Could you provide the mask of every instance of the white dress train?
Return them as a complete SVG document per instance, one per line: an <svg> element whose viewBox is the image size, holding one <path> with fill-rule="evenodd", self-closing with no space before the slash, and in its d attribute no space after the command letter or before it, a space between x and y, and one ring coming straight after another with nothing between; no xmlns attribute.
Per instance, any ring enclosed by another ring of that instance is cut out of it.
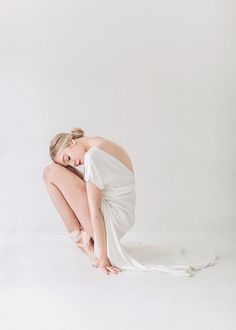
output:
<svg viewBox="0 0 236 330"><path fill-rule="evenodd" d="M96 186L102 190L102 203L101 207L105 224L107 244L107 255L113 265L117 266L123 270L144 271L158 271L180 276L192 276L193 271L202 269L206 267L211 266L217 263L217 259L213 254L206 262L196 265L190 265L185 263L174 265L168 265L148 263L131 255L131 250L129 246L122 243L120 240L135 223L135 204L136 200L135 189L135 178L134 174L131 170L115 157L96 146L92 146L86 153L84 159L84 180L93 182ZM98 254L95 235L94 240L94 254L96 258Z"/></svg>

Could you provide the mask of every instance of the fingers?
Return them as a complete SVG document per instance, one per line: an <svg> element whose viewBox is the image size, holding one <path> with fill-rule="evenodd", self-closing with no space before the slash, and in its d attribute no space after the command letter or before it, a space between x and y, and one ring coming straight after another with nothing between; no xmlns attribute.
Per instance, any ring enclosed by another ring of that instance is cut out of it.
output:
<svg viewBox="0 0 236 330"><path fill-rule="evenodd" d="M117 272L121 272L123 270L116 266L111 265L113 266L107 266L110 267Z"/></svg>
<svg viewBox="0 0 236 330"><path fill-rule="evenodd" d="M108 267L101 267L101 270L105 273L109 275L112 273L117 274L118 272L118 271L111 267L107 266Z"/></svg>
<svg viewBox="0 0 236 330"><path fill-rule="evenodd" d="M97 260L91 265L96 268L100 268L103 272L107 274L112 274L110 273L116 274L120 272L122 272L122 268L121 270L120 268L116 266L110 265L105 266L99 265L99 260Z"/></svg>
<svg viewBox="0 0 236 330"><path fill-rule="evenodd" d="M121 269L115 266L107 266L107 268L109 271L109 272L117 274L117 273L123 271Z"/></svg>
<svg viewBox="0 0 236 330"><path fill-rule="evenodd" d="M115 270L114 267L110 266L111 267L107 267L107 269L110 270L108 271L116 274L119 272Z"/></svg>
<svg viewBox="0 0 236 330"><path fill-rule="evenodd" d="M109 275L109 271L104 267L102 267L101 270L105 273Z"/></svg>
<svg viewBox="0 0 236 330"><path fill-rule="evenodd" d="M118 272L122 272L122 269L119 268L115 266L113 266L113 269L117 270Z"/></svg>

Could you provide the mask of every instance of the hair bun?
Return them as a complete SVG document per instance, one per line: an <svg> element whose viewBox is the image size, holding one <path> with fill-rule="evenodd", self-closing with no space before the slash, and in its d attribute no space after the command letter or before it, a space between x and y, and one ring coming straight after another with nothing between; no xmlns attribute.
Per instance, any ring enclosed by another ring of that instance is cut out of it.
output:
<svg viewBox="0 0 236 330"><path fill-rule="evenodd" d="M72 136L72 138L76 139L77 138L83 137L84 135L84 130L80 128L74 128L70 130L70 132Z"/></svg>

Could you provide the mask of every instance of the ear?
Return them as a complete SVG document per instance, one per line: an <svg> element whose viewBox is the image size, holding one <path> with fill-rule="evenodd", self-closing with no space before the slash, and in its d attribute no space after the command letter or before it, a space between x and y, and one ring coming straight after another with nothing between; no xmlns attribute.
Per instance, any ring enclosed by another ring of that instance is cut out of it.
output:
<svg viewBox="0 0 236 330"><path fill-rule="evenodd" d="M74 139L71 140L71 145L75 145L76 143Z"/></svg>

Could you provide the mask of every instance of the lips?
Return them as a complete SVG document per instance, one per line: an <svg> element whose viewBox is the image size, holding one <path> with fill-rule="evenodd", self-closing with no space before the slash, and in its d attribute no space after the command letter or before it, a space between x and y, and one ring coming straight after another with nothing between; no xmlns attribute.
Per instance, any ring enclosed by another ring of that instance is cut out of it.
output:
<svg viewBox="0 0 236 330"><path fill-rule="evenodd" d="M80 159L79 161L75 161L74 164L74 166L79 166L83 164L83 163Z"/></svg>

